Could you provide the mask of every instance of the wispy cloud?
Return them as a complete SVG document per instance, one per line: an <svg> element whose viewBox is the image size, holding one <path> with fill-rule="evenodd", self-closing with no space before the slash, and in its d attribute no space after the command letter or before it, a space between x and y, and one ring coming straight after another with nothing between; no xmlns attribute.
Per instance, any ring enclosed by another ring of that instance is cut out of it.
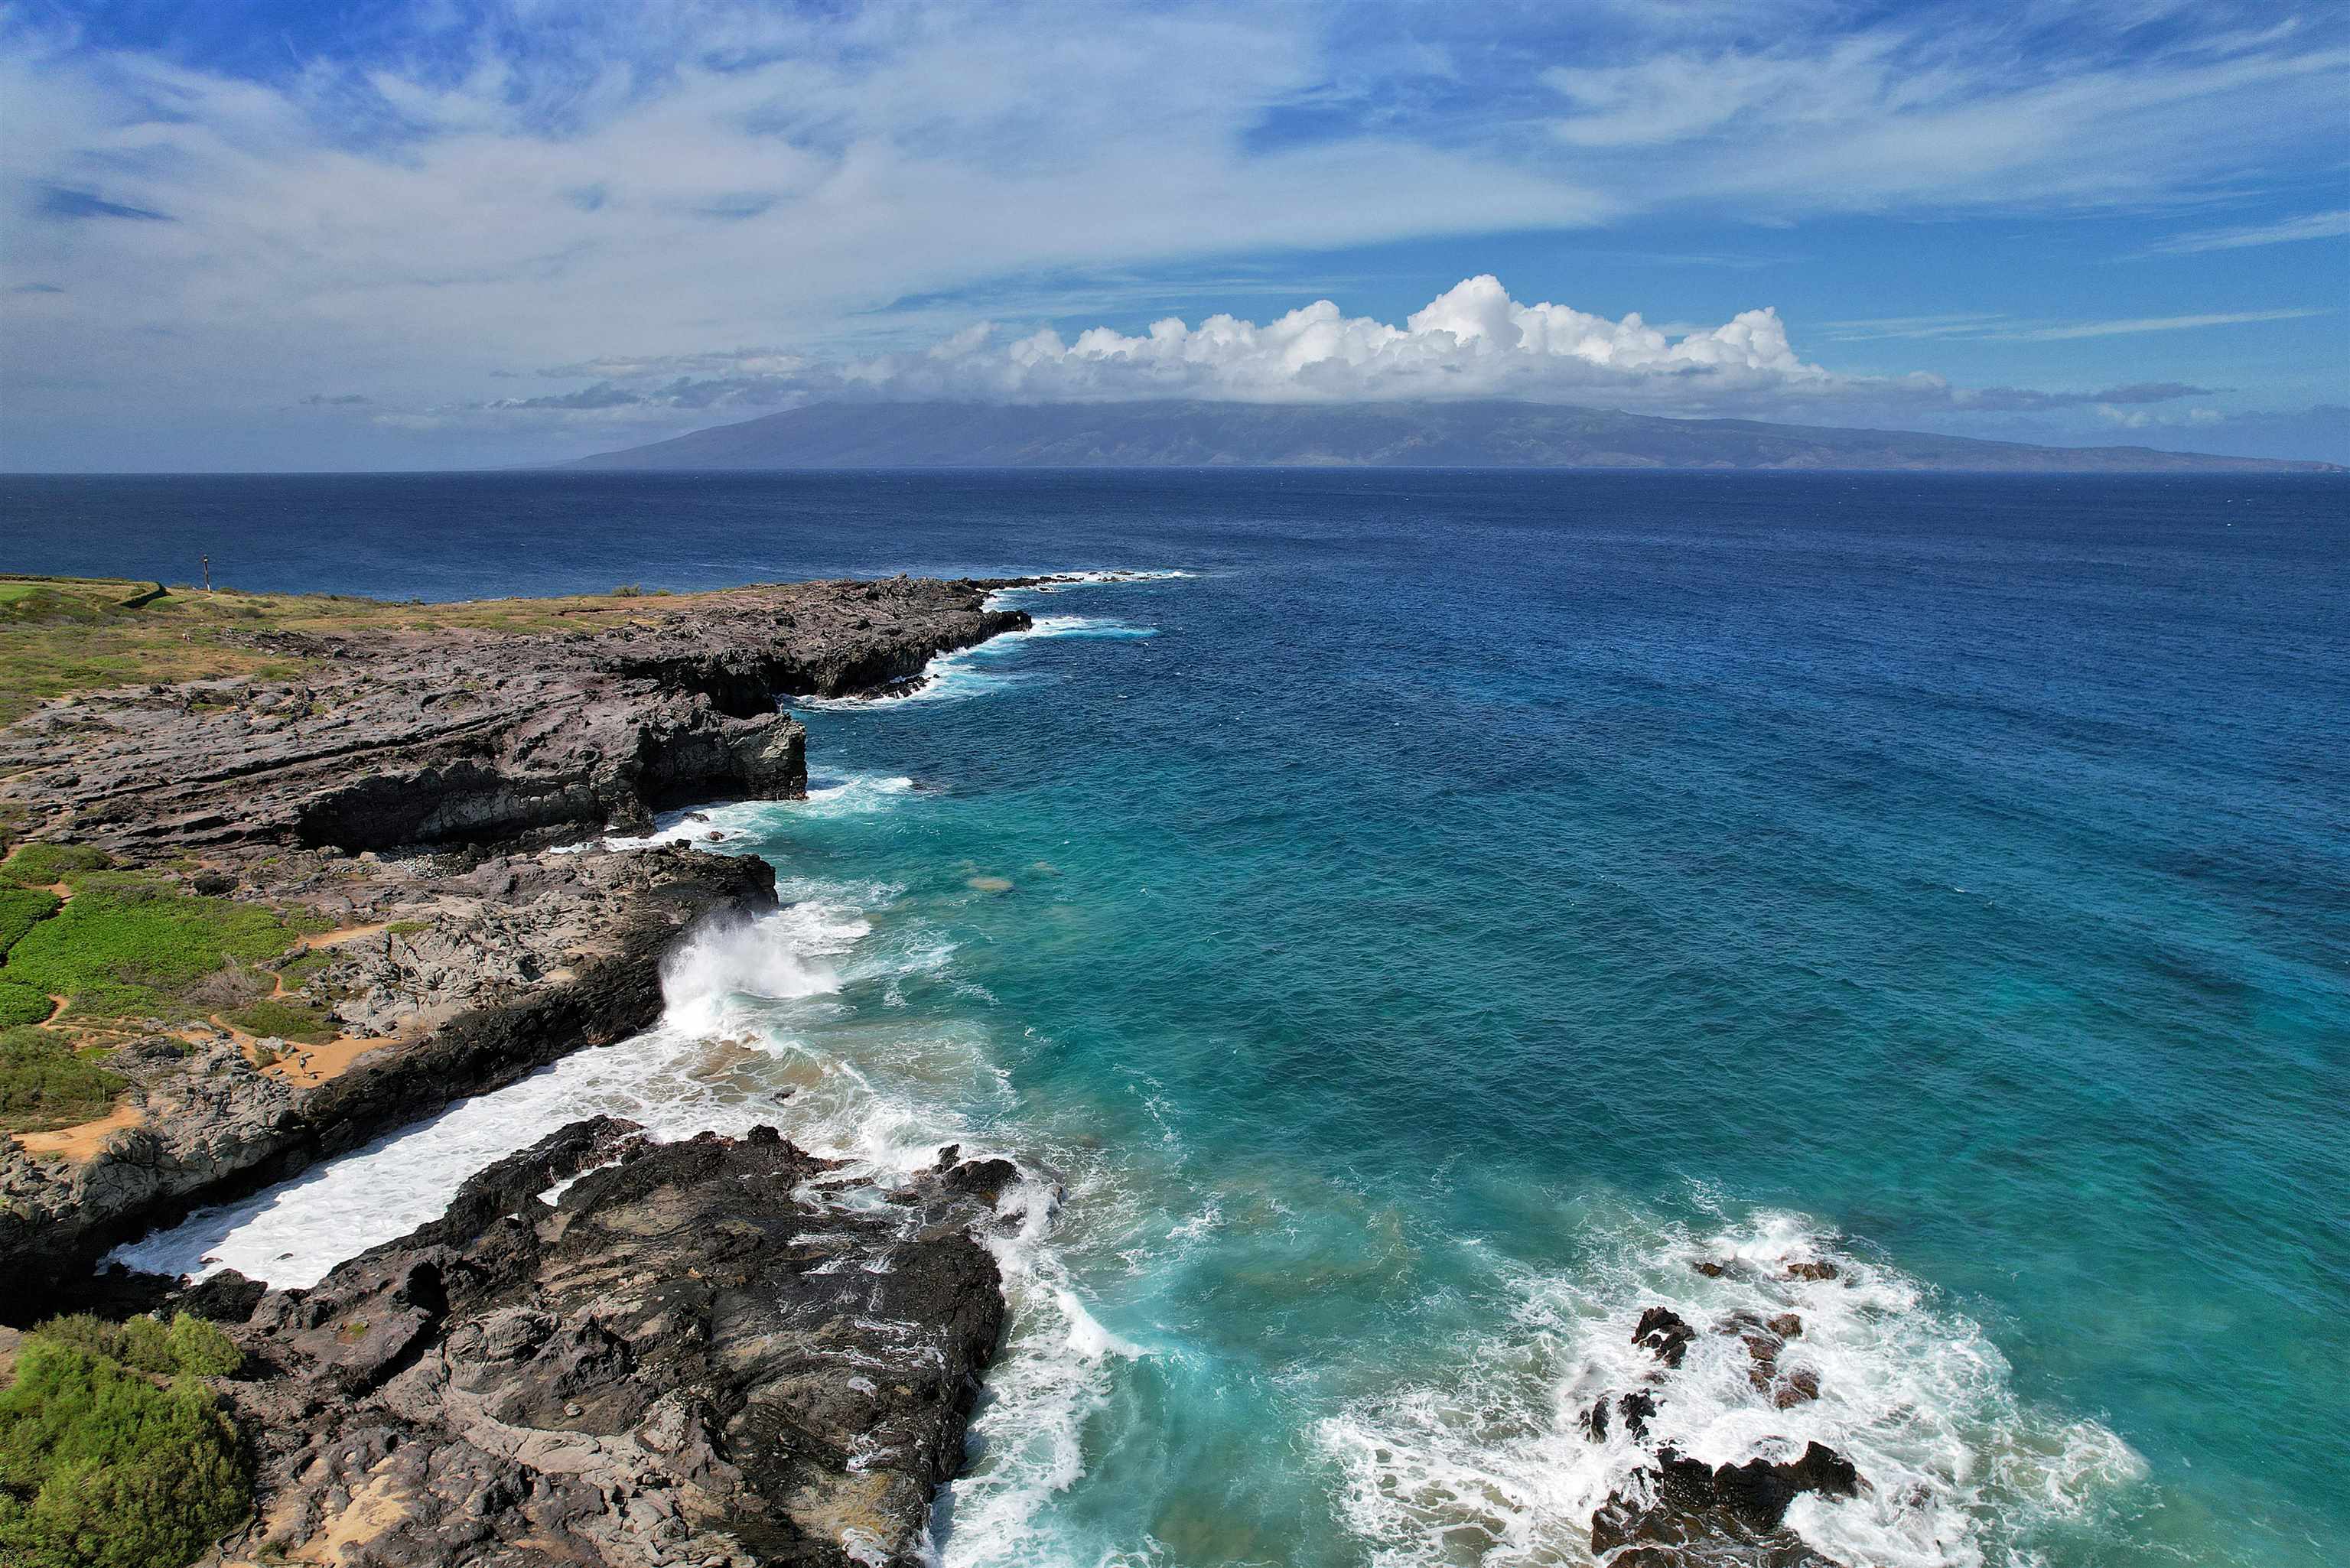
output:
<svg viewBox="0 0 2350 1568"><path fill-rule="evenodd" d="M284 413L321 385L366 385L384 418L434 409L553 416L732 406L842 364L880 362L981 316L1023 324L1092 320L1133 347L1096 356L1079 334L1023 372L1032 379L1207 375L1137 328L1152 315L1231 306L1275 331L1286 304L1338 287L1358 254L1500 234L1581 234L1646 218L1656 265L1730 269L1802 265L1814 237L1787 239L1783 263L1755 224L2188 210L2339 159L2319 141L2350 57L2350 16L2318 12L2277 27L2254 0L2083 0L2044 12L1934 3L1899 15L1814 0L1560 8L1024 0L975 7L879 0L846 7L618 0L552 20L540 0L391 4L358 26L295 18L286 49L201 50L221 29L151 27L152 47L101 41L66 8L0 9L0 97L10 108L0 226L10 276L69 282L69 295L7 295L0 376L47 417L130 425L196 406ZM2196 296L2144 305L2139 323L2064 324L2016 315L1842 322L1825 339L2091 337L2287 316L2156 316L2214 306ZM569 368L641 400L533 410L494 376L529 366ZM1627 385L1655 400L1731 394L1728 371L1689 364ZM1383 377L1436 377L1423 344L1371 354ZM1692 286L1647 304L1662 318L1727 309ZM1552 379L1619 373L1572 354L1538 362ZM2209 229L2168 243L2215 250L2268 242ZM1357 330L1335 305L1289 347ZM1536 360L1471 358L1476 373L1524 377ZM1243 356L1217 372L1236 387L1272 372ZM1747 366L1784 396L1803 378ZM2187 373L2155 365L2082 379ZM1245 257L1290 262L1251 279Z"/></svg>
<svg viewBox="0 0 2350 1568"><path fill-rule="evenodd" d="M91 192L52 185L45 188L35 208L41 216L53 219L124 219L152 222L172 222L169 213L103 199Z"/></svg>
<svg viewBox="0 0 2350 1568"><path fill-rule="evenodd" d="M2350 236L2350 208L2313 213L2263 224L2199 230L2182 234L2151 246L2147 254L2187 254L2262 246L2326 238Z"/></svg>
<svg viewBox="0 0 2350 1568"><path fill-rule="evenodd" d="M1993 333L1989 336L2017 341L2056 341L2124 335L2173 331L2298 319L2333 314L2332 310L2321 308L2286 308L2258 311L2189 315L2083 322Z"/></svg>
<svg viewBox="0 0 2350 1568"><path fill-rule="evenodd" d="M2335 313L2326 307L2287 307L2259 310L2074 322L2020 323L2005 313L1976 313L1830 322L1822 324L1828 338L1837 341L1864 341L1891 339L1971 339L2029 342L2062 341L2308 318Z"/></svg>
<svg viewBox="0 0 2350 1568"><path fill-rule="evenodd" d="M1821 324L1827 336L1835 341L1853 341L1982 336L1991 327L2009 319L2003 313L1953 313L1848 320L1833 320Z"/></svg>

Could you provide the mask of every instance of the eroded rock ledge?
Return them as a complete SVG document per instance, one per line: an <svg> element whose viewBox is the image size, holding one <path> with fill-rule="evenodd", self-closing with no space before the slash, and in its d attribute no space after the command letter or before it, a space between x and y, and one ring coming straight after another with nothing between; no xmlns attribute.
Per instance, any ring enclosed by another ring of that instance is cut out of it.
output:
<svg viewBox="0 0 2350 1568"><path fill-rule="evenodd" d="M1009 581L889 580L773 585L603 607L575 630L529 635L461 628L278 639L313 671L301 681L219 680L129 688L57 701L0 732L0 800L27 823L24 836L96 845L122 865L182 877L193 892L259 901L338 928L309 961L279 976L282 999L331 1019L341 1038L313 1050L181 1020L113 1055L133 1087L118 1120L82 1158L37 1160L0 1136L0 1269L30 1287L10 1293L0 1318L21 1323L78 1300L80 1282L107 1248L202 1204L234 1199L463 1096L504 1085L575 1049L623 1038L659 1017L660 958L696 919L747 918L775 907L774 875L763 862L689 850L548 852L565 839L649 824L653 810L703 798L793 798L806 792L805 731L783 709L792 696L874 694L917 683L929 659L1029 624L1024 612L988 608L987 593Z"/></svg>
<svg viewBox="0 0 2350 1568"><path fill-rule="evenodd" d="M224 1274L191 1292L189 1303L240 1324L231 1331L268 1375L233 1388L259 1450L258 1515L246 1532L224 1545L221 1562L335 1561L352 1568L424 1563L519 1568L803 1564L809 1568L911 1568L921 1560L933 1492L958 1467L979 1375L1001 1340L1005 1316L996 1262L981 1241L1015 1171L1005 1162L952 1163L884 1194L761 1128L738 1141L711 1135L655 1146L627 1123L599 1118L574 1125L473 1178L442 1219L340 1266L311 1291L269 1292ZM553 1205L539 1195L577 1175Z"/></svg>
<svg viewBox="0 0 2350 1568"><path fill-rule="evenodd" d="M1024 612L987 608L987 582L900 578L743 588L608 615L564 635L383 631L341 638L276 635L275 643L330 670L297 683L230 680L115 691L55 702L0 733L0 769L10 796L36 810L40 834L130 849L205 849L259 842L359 851L497 838L577 823L639 825L660 806L717 796L775 798L806 789L805 731L778 708L791 695L835 696L878 690L917 676L930 658L1029 624Z"/></svg>

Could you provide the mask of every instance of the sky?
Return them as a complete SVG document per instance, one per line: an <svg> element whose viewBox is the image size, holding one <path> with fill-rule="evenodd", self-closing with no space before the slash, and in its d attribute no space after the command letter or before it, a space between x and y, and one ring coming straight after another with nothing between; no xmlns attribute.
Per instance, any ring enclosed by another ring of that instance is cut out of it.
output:
<svg viewBox="0 0 2350 1568"><path fill-rule="evenodd" d="M1494 395L1627 410L2350 462L2350 6L2123 0L1917 5L1804 0L1509 3L740 3L736 0L296 0L99 5L0 2L0 467L14 471L411 470L525 465L625 446L827 399L1322 400Z"/></svg>

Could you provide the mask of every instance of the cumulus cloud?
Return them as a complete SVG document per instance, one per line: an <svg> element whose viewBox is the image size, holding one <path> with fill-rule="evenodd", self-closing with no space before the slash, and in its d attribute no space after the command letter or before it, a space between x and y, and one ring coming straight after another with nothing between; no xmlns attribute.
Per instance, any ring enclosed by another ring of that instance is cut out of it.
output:
<svg viewBox="0 0 2350 1568"><path fill-rule="evenodd" d="M1960 5L1895 13L1812 0L1538 8L1019 0L979 7L873 0L845 7L617 0L550 20L540 0L394 1L355 29L327 10L287 12L284 49L246 47L237 29L102 26L68 7L0 7L0 96L11 108L0 228L10 279L53 281L1 296L0 376L15 392L9 459L30 466L112 461L136 444L161 462L209 461L221 432L264 427L319 385L366 385L384 428L536 421L657 419L850 391L1022 396L1411 396L1467 389L1690 410L1816 407L1873 387L1895 403L1962 400L1930 379L1835 376L1793 349L1777 315L1750 313L1692 334L1555 306L1449 299L1459 319L1379 322L1290 300L1336 292L1367 248L1664 223L1709 265L1728 265L1746 223L2191 211L2335 169L2311 127L2331 123L2350 23L2318 11L2274 27L2255 0L2085 0L2027 16ZM930 352L913 346L989 310L1024 324ZM1138 306L1060 279L1152 278ZM498 371L541 365L557 385L515 399ZM193 410L213 425L166 452L151 439ZM1282 295L1203 282L1260 263ZM1116 319L1118 328L1037 337L1031 322ZM1181 331L1133 327L1180 300ZM2143 309L2236 309L2192 298ZM2206 234L2202 249L2268 242ZM305 418L306 441L340 423Z"/></svg>
<svg viewBox="0 0 2350 1568"><path fill-rule="evenodd" d="M820 397L1003 401L1118 400L1179 398L1280 402L1491 397L1635 403L1699 411L1756 397L1798 397L1899 384L1939 393L1944 385L1932 377L1861 382L1835 376L1796 354L1775 308L1750 308L1720 326L1667 332L1633 313L1617 319L1549 302L1521 303L1491 274L1459 282L1399 324L1347 313L1325 297L1263 323L1216 313L1193 325L1170 316L1133 335L1098 325L1066 338L1049 327L1016 335L983 320L920 350L825 361L769 348L629 359L604 358L539 369L540 377L593 379L575 391L495 400L473 406L490 411L579 411L624 408L700 410L775 406Z"/></svg>
<svg viewBox="0 0 2350 1568"><path fill-rule="evenodd" d="M1634 313L1617 320L1552 303L1521 304L1490 274L1461 281L1399 325L1344 314L1333 301L1322 299L1262 325L1228 315L1211 315L1195 327L1170 317L1133 336L1098 326L1066 340L1048 327L1001 347L974 333L919 360L882 361L860 375L894 389L1034 400L1095 398L1203 397L1266 400L1527 396L1558 399L1582 394L1684 402L1758 390L1783 392L1830 384L1830 373L1798 358L1774 309L1743 311L1723 325L1672 338Z"/></svg>
<svg viewBox="0 0 2350 1568"><path fill-rule="evenodd" d="M991 321L975 323L922 350L826 362L768 348L628 360L607 358L539 369L536 376L590 380L578 389L462 405L473 411L608 425L616 413L650 421L668 413L754 413L823 399L1017 402L1170 400L1300 402L1500 398L1639 409L1660 413L1783 415L1897 407L1909 412L2007 414L2155 405L2210 393L2184 382L2141 382L2088 390L1956 386L1929 372L1877 378L1838 374L1798 354L1777 311L1767 306L1741 312L1721 326L1661 329L1634 312L1617 319L1546 301L1523 304L1492 275L1476 275L1446 290L1399 324L1347 313L1326 297L1262 323L1217 313L1194 325L1168 317L1132 335L1101 325L1066 337L1052 328L1008 333Z"/></svg>

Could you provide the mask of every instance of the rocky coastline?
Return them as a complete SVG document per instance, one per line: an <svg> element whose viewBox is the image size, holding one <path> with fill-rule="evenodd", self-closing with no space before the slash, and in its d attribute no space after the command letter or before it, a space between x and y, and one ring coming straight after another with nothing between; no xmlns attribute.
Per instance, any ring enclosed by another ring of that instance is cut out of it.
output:
<svg viewBox="0 0 2350 1568"><path fill-rule="evenodd" d="M795 798L806 790L806 731L786 711L790 698L889 693L919 682L929 659L1029 624L1024 612L990 607L988 594L1012 581L900 578L772 585L602 607L559 632L357 630L328 636L254 635L313 671L301 680L203 680L89 692L50 702L0 732L0 795L26 843L73 843L209 896L297 912L317 929L303 962L280 965L278 997L331 1019L335 1040L314 1047L197 1022L129 1041L109 1056L130 1090L116 1116L71 1158L41 1158L0 1137L0 1268L22 1282L0 1316L18 1324L88 1299L84 1281L108 1248L196 1207L237 1198L463 1097L510 1083L570 1051L623 1038L659 1016L660 958L696 922L749 918L775 907L774 875L762 862L682 848L607 851L602 833L649 826L655 810L712 798Z"/></svg>
<svg viewBox="0 0 2350 1568"><path fill-rule="evenodd" d="M964 1464L966 1427L1007 1316L993 1242L1053 1198L1048 1180L950 1148L903 1184L883 1187L790 1145L772 1127L663 1144L609 1116L573 1124L472 1176L442 1216L293 1290L219 1272L195 1284L95 1267L109 1248L201 1206L240 1197L582 1049L619 1041L659 1019L663 959L703 922L749 919L777 907L768 865L686 845L611 849L606 830L648 828L656 810L716 798L792 798L806 791L806 732L785 710L792 696L886 696L918 685L931 659L1029 624L988 598L1011 582L898 579L752 587L627 608L605 625L527 633L374 631L303 642L307 678L197 680L77 694L0 731L0 795L21 843L73 845L200 896L304 916L302 947L271 961L280 994L333 1021L334 1040L304 1044L182 1019L113 1047L123 1102L66 1154L0 1135L0 1324L26 1326L61 1310L185 1312L223 1326L244 1358L238 1375L209 1378L250 1450L255 1508L203 1561L226 1568L307 1561L362 1568L431 1562L498 1568L911 1568L929 1560L931 1502ZM1765 1438L1743 1463L1706 1464L1657 1433L1700 1376L1730 1376L1783 1412L1822 1397L1796 1312L1691 1321L1660 1304L1629 1325L1638 1370L1581 1414L1582 1437L1621 1459L1621 1479L1588 1519L1592 1557L1615 1568L1839 1568L1788 1527L1789 1510L1866 1493L1870 1481L1825 1444ZM1832 1282L1832 1264L1783 1259L1783 1279ZM1702 1275L1755 1265L1699 1258Z"/></svg>
<svg viewBox="0 0 2350 1568"><path fill-rule="evenodd" d="M187 1301L229 1324L256 1375L224 1384L257 1447L259 1509L249 1525L219 1546L222 1564L324 1560L351 1565L458 1562L509 1568L804 1565L807 1568L914 1568L922 1562L932 1496L962 1466L964 1426L1005 1322L997 1266L982 1241L1015 1172L1006 1161L959 1162L953 1150L903 1188L883 1193L786 1143L771 1128L657 1146L627 1123L601 1117L570 1126L473 1177L442 1218L340 1266L311 1290L266 1291L233 1274L213 1275Z"/></svg>

